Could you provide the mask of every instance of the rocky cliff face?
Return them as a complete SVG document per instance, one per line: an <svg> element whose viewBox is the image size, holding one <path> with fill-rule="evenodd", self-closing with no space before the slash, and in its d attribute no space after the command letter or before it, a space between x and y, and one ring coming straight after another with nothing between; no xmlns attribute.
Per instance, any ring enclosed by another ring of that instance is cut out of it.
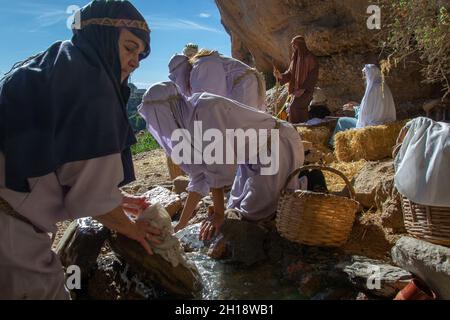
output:
<svg viewBox="0 0 450 320"><path fill-rule="evenodd" d="M223 24L231 36L233 56L255 66L270 77L274 65L281 70L287 69L290 58L290 42L294 35L304 35L308 46L312 52L318 56L321 66L319 85L325 89L331 106L336 107L350 100L360 101L364 93L364 84L361 71L365 63L376 63L380 53L376 46L378 31L367 29L367 8L374 1L360 0L215 0L221 14ZM387 81L398 104L429 98L436 94L436 88L421 83L422 78L416 68L407 68L399 67L392 72Z"/></svg>

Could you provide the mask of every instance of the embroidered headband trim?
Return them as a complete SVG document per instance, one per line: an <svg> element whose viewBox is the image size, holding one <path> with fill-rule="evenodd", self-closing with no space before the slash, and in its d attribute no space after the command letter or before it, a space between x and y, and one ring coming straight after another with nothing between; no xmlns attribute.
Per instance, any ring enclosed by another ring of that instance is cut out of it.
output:
<svg viewBox="0 0 450 320"><path fill-rule="evenodd" d="M76 18L72 26L73 29L81 29L86 27L90 25L96 25L114 27L118 27L133 28L142 30L150 33L151 31L148 25L145 21L134 20L124 19L100 18L89 19L81 22L82 23L76 23Z"/></svg>

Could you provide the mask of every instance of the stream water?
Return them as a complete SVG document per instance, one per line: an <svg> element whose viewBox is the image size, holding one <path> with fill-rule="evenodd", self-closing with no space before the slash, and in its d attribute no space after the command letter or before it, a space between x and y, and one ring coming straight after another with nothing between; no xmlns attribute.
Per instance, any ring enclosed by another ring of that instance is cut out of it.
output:
<svg viewBox="0 0 450 320"><path fill-rule="evenodd" d="M202 278L203 288L200 299L209 300L273 300L304 299L298 290L294 283L284 280L281 267L274 265L269 261L260 263L250 267L224 261L214 260L207 255L209 244L198 240L198 231L199 226L185 229L177 235L183 243L189 243L190 248L193 252L187 253L187 257L196 265Z"/></svg>

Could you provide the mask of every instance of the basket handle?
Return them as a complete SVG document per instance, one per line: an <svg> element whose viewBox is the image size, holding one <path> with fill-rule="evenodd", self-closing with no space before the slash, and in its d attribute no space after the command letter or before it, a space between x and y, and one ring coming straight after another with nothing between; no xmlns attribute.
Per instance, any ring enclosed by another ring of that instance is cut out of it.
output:
<svg viewBox="0 0 450 320"><path fill-rule="evenodd" d="M333 168L325 166L313 165L308 165L300 168L294 171L288 178L283 190L286 191L287 188L291 180L302 172L308 170L315 170L328 171L333 173L341 177L344 181L346 185L350 192L350 197L353 201L354 200L356 199L355 195L355 191L353 187L347 177L341 172Z"/></svg>

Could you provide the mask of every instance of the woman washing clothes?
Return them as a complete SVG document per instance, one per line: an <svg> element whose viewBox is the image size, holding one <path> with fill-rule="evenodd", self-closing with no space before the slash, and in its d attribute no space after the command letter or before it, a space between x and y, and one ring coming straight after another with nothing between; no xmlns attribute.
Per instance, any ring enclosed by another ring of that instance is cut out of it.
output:
<svg viewBox="0 0 450 320"><path fill-rule="evenodd" d="M203 223L200 236L201 239L209 239L220 230L225 218L225 209L235 209L243 219L256 222L272 217L276 212L279 195L290 173L301 166L304 160L303 146L296 130L289 123L281 122L269 115L229 99L208 93L195 94L189 99L182 95L175 83L168 82L155 85L148 90L139 109L139 113L146 120L148 129L168 155L174 157L173 153L180 146L171 139L174 132L182 133L183 142L187 141L190 156L196 154L201 156L201 162L185 161L179 165L189 176L190 180L188 188L189 195L178 224L175 229L178 231L186 227L201 199L212 191L214 210L209 220ZM223 146L223 155L232 156L231 161L219 163L210 161L203 156L207 151L209 143L195 140L195 130L200 122L203 132L212 130L223 137L229 136L229 131L244 130L261 130L270 133L272 129L279 129L279 139L275 141L265 140L261 144L273 146L274 141L279 147L278 151L271 149L271 155L278 162L277 171L266 175L262 174L267 166L260 161L260 150L256 150L257 160L254 153L246 151L251 143L245 140L245 150L237 150L234 136L232 154ZM224 187L233 184L228 203L225 208ZM298 189L299 181L294 179L289 187ZM237 157L244 161L239 163L236 175Z"/></svg>
<svg viewBox="0 0 450 320"><path fill-rule="evenodd" d="M97 0L80 9L80 26L74 26L72 40L55 42L46 50L15 66L0 82L0 299L70 299L69 294L65 287L65 276L60 260L51 249L52 242L47 233L56 233L56 223L90 216L99 221L105 226L139 242L152 255L148 240L158 244L159 231L146 223L131 221L125 213L122 205L145 206L145 201L138 197L124 196L118 188L135 180L130 148L136 141L127 118L126 106L130 93L127 83L129 76L150 53L150 30L144 18L130 2Z"/></svg>

